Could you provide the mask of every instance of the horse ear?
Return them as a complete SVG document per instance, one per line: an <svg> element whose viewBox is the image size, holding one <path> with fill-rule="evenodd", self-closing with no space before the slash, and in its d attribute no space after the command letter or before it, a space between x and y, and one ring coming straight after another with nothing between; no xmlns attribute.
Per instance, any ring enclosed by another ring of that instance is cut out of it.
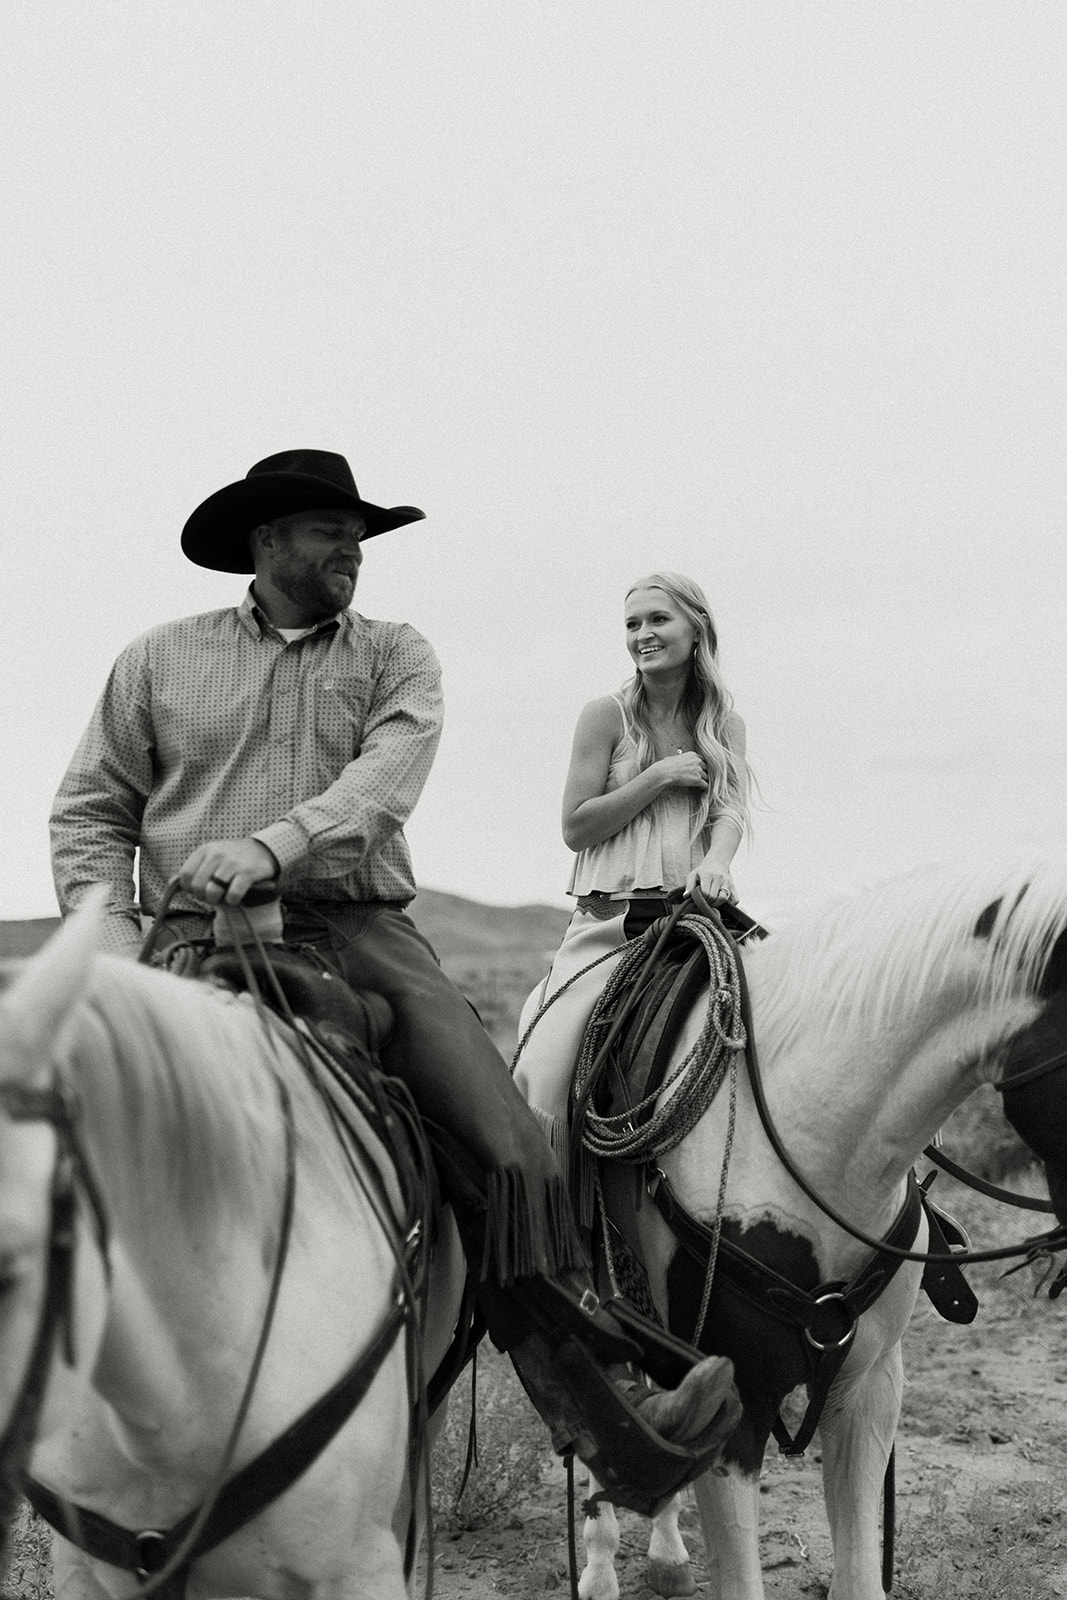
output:
<svg viewBox="0 0 1067 1600"><path fill-rule="evenodd" d="M26 1060L43 1068L54 1055L57 1032L87 986L92 956L96 950L99 926L110 892L104 884L92 888L75 911L37 954L30 959L0 999L0 1079L26 1075Z"/></svg>
<svg viewBox="0 0 1067 1600"><path fill-rule="evenodd" d="M1061 932L1051 946L1039 987L1039 993L1045 997L1056 994L1067 988L1067 932ZM1002 899L998 898L986 907L977 918L973 931L975 938L986 939L990 938L1001 911ZM1019 891L1005 920L1009 919L1019 905L1029 886L1025 883Z"/></svg>
<svg viewBox="0 0 1067 1600"><path fill-rule="evenodd" d="M1003 903L1003 897L998 897L982 911L976 921L973 931L974 937L987 939L991 936L1000 914ZM1005 919L1006 923L1021 903L1029 887L1029 883L1024 883L1018 891Z"/></svg>

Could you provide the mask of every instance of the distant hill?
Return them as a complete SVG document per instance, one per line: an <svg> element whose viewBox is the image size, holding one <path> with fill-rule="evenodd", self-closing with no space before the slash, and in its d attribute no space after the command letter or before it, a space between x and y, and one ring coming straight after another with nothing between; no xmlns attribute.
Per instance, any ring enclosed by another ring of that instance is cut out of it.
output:
<svg viewBox="0 0 1067 1600"><path fill-rule="evenodd" d="M557 948L570 916L569 910L539 904L505 907L488 905L438 891L420 890L410 910L412 918L437 951L444 964L459 959L474 961L480 957L496 963L531 957L542 958Z"/></svg>
<svg viewBox="0 0 1067 1600"><path fill-rule="evenodd" d="M539 959L557 947L570 915L567 910L539 904L505 907L489 905L432 889L421 889L409 912L416 924L433 945L445 965L474 964L483 959L494 965L522 965L526 959ZM58 917L0 921L0 959L25 956L34 953L58 924Z"/></svg>
<svg viewBox="0 0 1067 1600"><path fill-rule="evenodd" d="M58 917L10 921L0 921L0 959L20 958L34 953L58 925Z"/></svg>

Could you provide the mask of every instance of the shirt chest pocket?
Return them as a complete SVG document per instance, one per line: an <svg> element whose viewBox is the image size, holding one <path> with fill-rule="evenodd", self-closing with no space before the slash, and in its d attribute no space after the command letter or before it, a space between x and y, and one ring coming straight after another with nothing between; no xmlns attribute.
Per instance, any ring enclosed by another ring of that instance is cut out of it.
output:
<svg viewBox="0 0 1067 1600"><path fill-rule="evenodd" d="M364 675L327 673L310 685L311 714L309 719L316 760L321 774L330 783L347 763L359 755L371 692L370 680Z"/></svg>

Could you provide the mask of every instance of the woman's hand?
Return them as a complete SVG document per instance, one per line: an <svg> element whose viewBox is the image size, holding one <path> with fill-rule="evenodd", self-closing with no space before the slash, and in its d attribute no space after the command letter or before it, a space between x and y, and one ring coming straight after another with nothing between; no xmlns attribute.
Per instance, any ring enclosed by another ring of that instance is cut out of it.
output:
<svg viewBox="0 0 1067 1600"><path fill-rule="evenodd" d="M723 902L736 902L737 897L730 873L728 864L705 860L687 876L685 884L685 894L690 897L697 887L711 905Z"/></svg>
<svg viewBox="0 0 1067 1600"><path fill-rule="evenodd" d="M676 755L663 758L654 765L662 770L668 787L674 787L702 789L707 787L707 770L703 759L695 752L680 752Z"/></svg>

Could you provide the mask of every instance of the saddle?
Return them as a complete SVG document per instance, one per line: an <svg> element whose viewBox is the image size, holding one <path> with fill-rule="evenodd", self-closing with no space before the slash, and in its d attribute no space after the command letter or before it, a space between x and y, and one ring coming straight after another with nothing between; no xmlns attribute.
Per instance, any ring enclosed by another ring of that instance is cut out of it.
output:
<svg viewBox="0 0 1067 1600"><path fill-rule="evenodd" d="M266 956L253 946L244 946L240 956L234 948L217 948L203 958L197 976L240 993L248 991L250 974L264 1003L284 1018L296 1017L340 1054L345 1066L358 1072L368 1068L381 1071L381 1053L389 1044L394 1025L392 1009L385 997L372 991L357 991L332 971L317 954L305 948L273 943L265 947Z"/></svg>
<svg viewBox="0 0 1067 1600"><path fill-rule="evenodd" d="M354 989L311 948L271 941L260 948L251 944L215 946L201 958L196 977L242 994L249 991L251 979L261 999L275 1014L304 1028L321 1047L319 1059L346 1097L350 1097L374 1134L396 1173L400 1191L411 1209L410 1222L423 1228L431 1246L441 1202L437 1144L432 1130L423 1123L404 1084L385 1072L381 1057L392 1036L395 1016L387 999L374 991ZM469 1282L452 1342L439 1366L427 1381L427 1413L433 1415L475 1353L486 1328Z"/></svg>
<svg viewBox="0 0 1067 1600"><path fill-rule="evenodd" d="M583 1097L605 1115L616 1115L654 1096L662 1085L677 1042L700 991L707 984L708 968L702 947L684 927L673 927L662 917L639 930L650 949L650 961L642 971L636 1000L631 996L623 1002L626 1012L610 1024L610 1043L597 1074ZM702 898L685 909L699 911L726 930L739 961L741 946L767 937L767 930L738 907L726 903L712 910Z"/></svg>
<svg viewBox="0 0 1067 1600"><path fill-rule="evenodd" d="M702 948L687 937L675 937L662 950L652 969L645 972L639 999L622 1022L585 1096L604 1117L632 1110L639 1126L642 1116L638 1108L656 1095L661 1086L682 1030L707 979L707 967ZM652 1110L647 1106L642 1120L647 1120Z"/></svg>

